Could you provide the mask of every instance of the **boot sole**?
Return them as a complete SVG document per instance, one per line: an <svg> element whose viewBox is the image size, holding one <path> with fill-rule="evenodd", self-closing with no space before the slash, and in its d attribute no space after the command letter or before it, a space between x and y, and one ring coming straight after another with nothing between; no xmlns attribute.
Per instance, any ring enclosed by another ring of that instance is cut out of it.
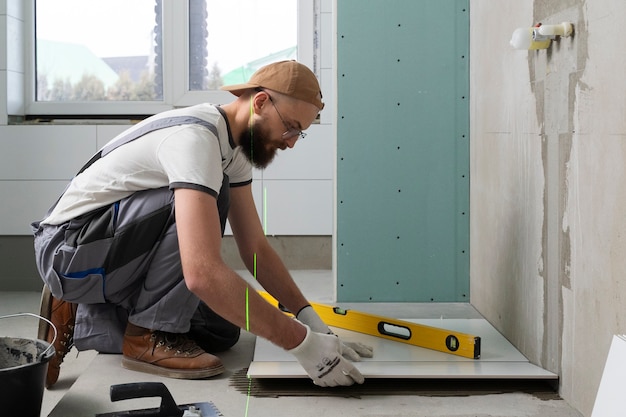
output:
<svg viewBox="0 0 626 417"><path fill-rule="evenodd" d="M207 378L221 374L225 371L224 365L220 364L210 368L200 369L174 369L166 368L129 358L123 356L121 364L123 368L135 371L161 376L178 379L200 379Z"/></svg>
<svg viewBox="0 0 626 417"><path fill-rule="evenodd" d="M41 296L40 304L40 308L39 315L49 320L51 319L52 296L50 291L48 287L44 284ZM46 341L48 333L50 326L47 322L43 320L39 320L38 333L38 339Z"/></svg>

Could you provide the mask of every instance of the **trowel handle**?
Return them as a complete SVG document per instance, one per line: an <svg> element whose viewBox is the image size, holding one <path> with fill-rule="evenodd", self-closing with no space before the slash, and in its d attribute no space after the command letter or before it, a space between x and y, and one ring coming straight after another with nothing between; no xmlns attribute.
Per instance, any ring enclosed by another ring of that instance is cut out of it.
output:
<svg viewBox="0 0 626 417"><path fill-rule="evenodd" d="M131 383L112 385L110 388L110 398L112 402L122 400L149 397L161 397L161 404L158 410L154 409L150 410L137 410L133 411L133 416L152 417L181 417L184 411L177 406L171 394L165 385L160 382L141 382L137 383Z"/></svg>

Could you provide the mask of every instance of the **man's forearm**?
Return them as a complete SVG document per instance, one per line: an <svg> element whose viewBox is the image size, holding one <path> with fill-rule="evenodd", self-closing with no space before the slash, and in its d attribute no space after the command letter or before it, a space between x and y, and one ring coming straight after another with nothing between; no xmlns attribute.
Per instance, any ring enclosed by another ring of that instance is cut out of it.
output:
<svg viewBox="0 0 626 417"><path fill-rule="evenodd" d="M255 259L255 263L252 268L249 268L257 280L263 287L267 291L283 305L295 314L308 303L308 302L294 281L291 275L278 255L268 243L258 250L260 252L252 255Z"/></svg>
<svg viewBox="0 0 626 417"><path fill-rule="evenodd" d="M305 336L307 330L300 323L286 316L268 303L243 279L228 267L224 266L212 272L206 281L206 285L200 285L191 289L200 298L213 310L228 321L285 349L291 349L301 343ZM214 289L221 288L220 292Z"/></svg>

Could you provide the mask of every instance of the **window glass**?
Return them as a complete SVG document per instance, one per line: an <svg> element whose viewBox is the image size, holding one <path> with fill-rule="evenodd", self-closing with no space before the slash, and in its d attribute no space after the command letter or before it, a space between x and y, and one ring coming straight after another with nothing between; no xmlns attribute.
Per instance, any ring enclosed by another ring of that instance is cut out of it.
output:
<svg viewBox="0 0 626 417"><path fill-rule="evenodd" d="M157 42L161 28L160 0L118 0L96 1L74 0L37 0L35 4L36 22L36 93L36 101L96 101L100 100L123 101L147 101L162 100L162 58Z"/></svg>
<svg viewBox="0 0 626 417"><path fill-rule="evenodd" d="M222 85L226 85L245 82L256 69L271 62L297 58L297 41L298 1L291 0L189 0L189 90L216 90Z"/></svg>

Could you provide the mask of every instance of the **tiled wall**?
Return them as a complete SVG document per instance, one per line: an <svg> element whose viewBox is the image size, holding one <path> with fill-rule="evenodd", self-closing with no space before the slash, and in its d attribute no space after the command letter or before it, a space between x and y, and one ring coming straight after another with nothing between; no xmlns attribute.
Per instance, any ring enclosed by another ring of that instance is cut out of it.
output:
<svg viewBox="0 0 626 417"><path fill-rule="evenodd" d="M27 66L23 55L25 27L22 2L18 0L0 0L0 192L4 202L0 207L0 235L28 235L30 221L40 218L78 168L102 145L127 126L99 124L47 125L8 125L8 115L24 114L24 80ZM321 11L319 73L326 105L321 117L321 124L310 127L308 136L293 149L279 154L275 162L265 171L256 171L253 188L259 212L269 235L331 235L333 226L333 184L335 144L334 115L334 91L332 21L332 0L324 0L319 3Z"/></svg>

